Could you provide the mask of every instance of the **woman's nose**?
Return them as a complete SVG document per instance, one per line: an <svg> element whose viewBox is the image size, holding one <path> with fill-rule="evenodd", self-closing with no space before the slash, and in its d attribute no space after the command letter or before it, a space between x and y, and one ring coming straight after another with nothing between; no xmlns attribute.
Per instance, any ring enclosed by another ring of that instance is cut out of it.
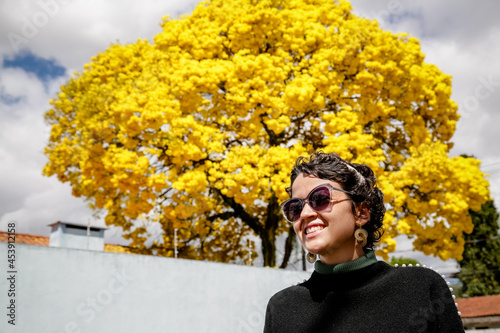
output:
<svg viewBox="0 0 500 333"><path fill-rule="evenodd" d="M305 203L300 216L300 220L306 220L313 216L316 216L317 212L313 209L311 207L307 201L306 203Z"/></svg>

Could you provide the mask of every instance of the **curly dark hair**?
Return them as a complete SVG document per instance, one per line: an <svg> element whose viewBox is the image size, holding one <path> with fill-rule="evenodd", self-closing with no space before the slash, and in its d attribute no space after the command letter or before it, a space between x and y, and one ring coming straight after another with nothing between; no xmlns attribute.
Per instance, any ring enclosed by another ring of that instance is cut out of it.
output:
<svg viewBox="0 0 500 333"><path fill-rule="evenodd" d="M302 156L297 159L290 175L292 185L298 175L302 173L323 179L338 182L347 193L351 200L353 214L358 217L356 208L365 207L369 209L370 213L370 219L363 227L368 233L368 240L363 250L373 250L383 234L383 218L386 210L383 202L384 198L383 194L380 189L376 187L376 178L371 168L364 164L349 163L334 153L325 153L320 151L313 154L308 158ZM286 190L289 195L292 195L290 186Z"/></svg>

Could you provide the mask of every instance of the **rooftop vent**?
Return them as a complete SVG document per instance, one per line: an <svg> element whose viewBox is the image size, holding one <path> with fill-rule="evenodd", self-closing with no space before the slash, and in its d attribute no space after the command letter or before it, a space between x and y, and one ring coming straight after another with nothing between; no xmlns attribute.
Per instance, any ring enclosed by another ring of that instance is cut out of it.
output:
<svg viewBox="0 0 500 333"><path fill-rule="evenodd" d="M49 246L58 247L81 249L100 251L104 251L104 230L108 229L105 227L92 226L68 222L63 222L59 221L48 225L52 228L50 238Z"/></svg>

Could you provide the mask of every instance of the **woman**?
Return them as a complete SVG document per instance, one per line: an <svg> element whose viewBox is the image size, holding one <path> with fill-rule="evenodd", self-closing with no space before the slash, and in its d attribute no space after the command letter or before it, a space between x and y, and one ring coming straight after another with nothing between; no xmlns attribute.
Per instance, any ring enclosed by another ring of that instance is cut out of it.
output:
<svg viewBox="0 0 500 333"><path fill-rule="evenodd" d="M374 172L366 165L349 163L335 154L320 153L312 154L309 159L299 158L291 172L291 186L287 190L291 198L280 205L285 219L291 223L300 241L307 251L308 262L315 262L315 268L309 280L281 291L274 295L268 303L264 332L398 332L465 332L449 288L441 276L432 270L421 267L406 267L396 268L376 259L374 252L374 246L382 235L382 222L385 211L382 192L376 187Z"/></svg>

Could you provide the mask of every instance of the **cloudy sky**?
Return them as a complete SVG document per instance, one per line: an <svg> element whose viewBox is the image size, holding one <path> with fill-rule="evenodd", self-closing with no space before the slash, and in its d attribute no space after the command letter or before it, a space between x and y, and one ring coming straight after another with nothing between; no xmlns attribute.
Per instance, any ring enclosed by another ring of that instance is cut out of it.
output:
<svg viewBox="0 0 500 333"><path fill-rule="evenodd" d="M60 220L83 223L102 224L102 220L94 218L82 199L72 197L70 188L56 179L43 177L41 171L46 161L43 150L48 138L49 129L43 121L43 115L49 108L48 102L75 71L81 71L94 55L105 50L112 43L133 43L139 38L151 39L160 31L159 22L164 15L178 16L190 12L198 1L186 0L105 1L83 0L0 0L0 230L6 231L8 221L17 222L17 232L46 235L51 231L47 224ZM497 207L500 207L500 113L497 109L500 101L500 22L497 17L500 10L500 2L494 0L473 2L452 0L440 1L385 1L353 0L354 14L378 20L383 28L395 32L406 32L420 39L427 62L436 64L442 71L453 76L453 98L460 106L459 111L462 116L453 139L454 145L451 155L472 154L482 160L482 169L490 174L491 191ZM417 259L441 267L443 262L406 251L412 248L408 242L402 242L398 247L398 254ZM117 239L117 230L109 230L106 241L110 242Z"/></svg>

